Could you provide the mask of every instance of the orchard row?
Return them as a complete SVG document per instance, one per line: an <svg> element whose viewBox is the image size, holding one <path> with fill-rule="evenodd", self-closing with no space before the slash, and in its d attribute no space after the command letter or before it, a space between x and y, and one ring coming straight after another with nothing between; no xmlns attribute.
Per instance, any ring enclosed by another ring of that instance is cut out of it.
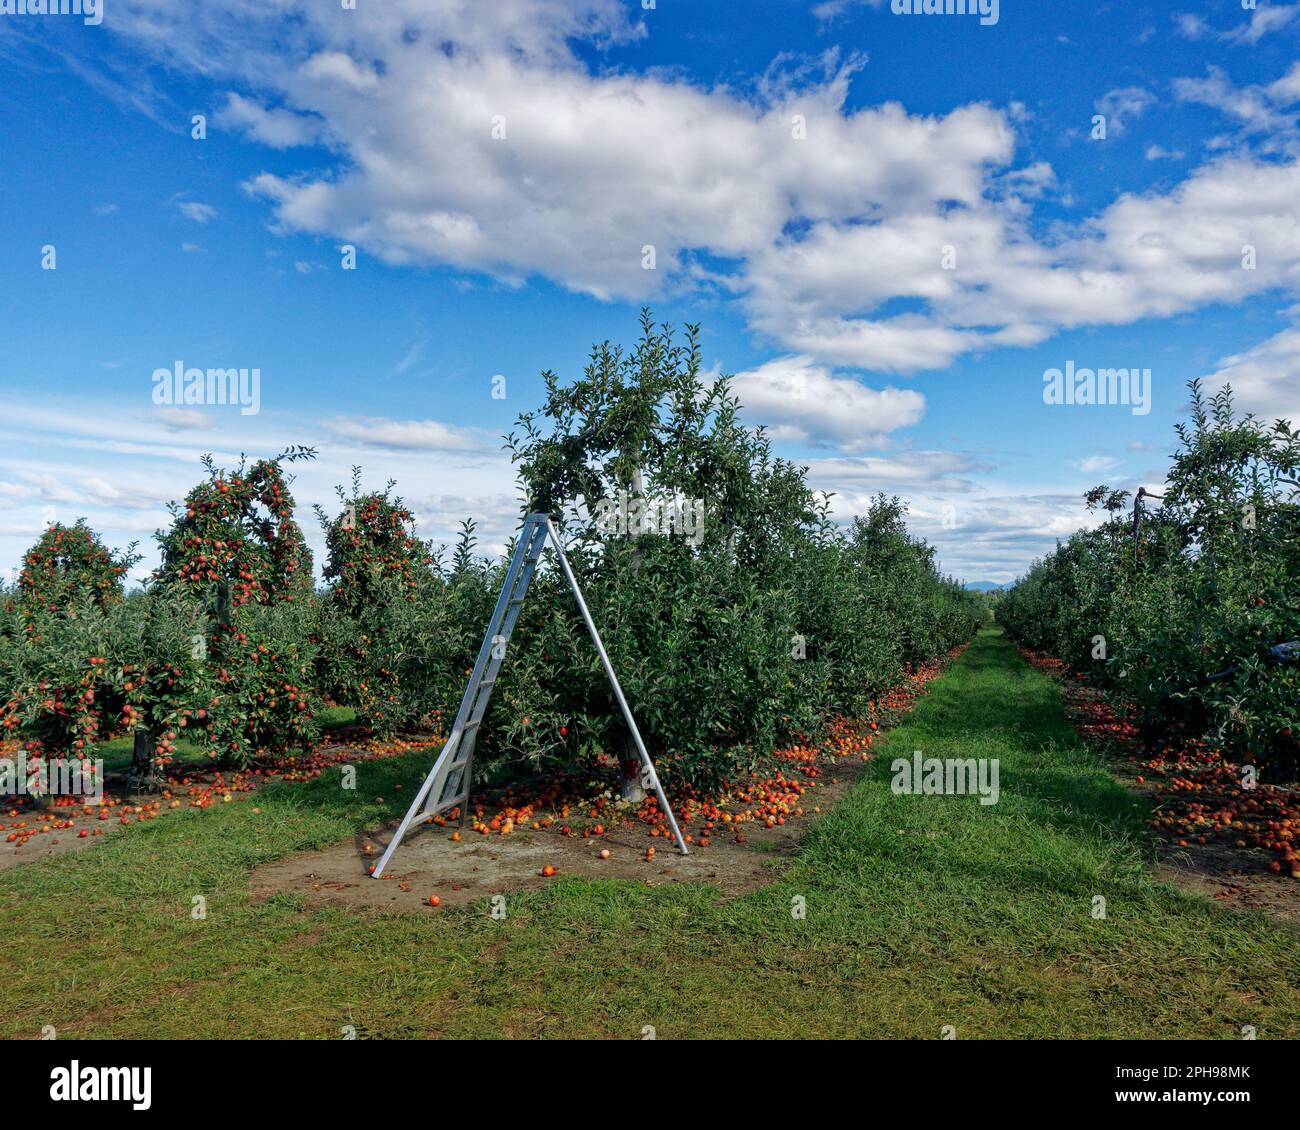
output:
<svg viewBox="0 0 1300 1130"><path fill-rule="evenodd" d="M1088 505L1106 517L1096 528L1077 533L1034 567L1001 602L997 615L1013 636L1032 649L1053 654L1109 692L1136 719L1151 745L1204 741L1234 762L1258 765L1277 780L1294 776L1300 744L1300 587L1300 436L1285 420L1271 424L1235 416L1229 389L1207 401L1193 382L1191 423L1177 428L1180 442L1161 493L1137 498L1102 486L1088 494Z"/></svg>
<svg viewBox="0 0 1300 1130"><path fill-rule="evenodd" d="M597 345L583 376L565 385L548 372L545 404L507 437L527 511L569 512L576 502L639 494L704 500L707 521L687 534L675 528L612 534L601 523L565 522L567 550L652 750L678 787L706 789L842 717L866 717L871 703L913 671L971 637L982 611L978 599L938 573L931 548L908 533L899 501L881 496L847 529L830 522L828 500L809 489L803 468L774 456L766 436L741 424L728 383L703 378L695 326L679 341L646 319L634 350ZM504 563L476 556L470 522L450 557L418 537L412 513L392 489L365 492L358 471L333 515L317 507L327 549L319 589L290 490L292 464L315 453L298 449L226 470L205 459L206 475L172 510L171 526L158 532L161 566L144 589L125 593L123 579L138 557L109 551L86 525L51 526L25 558L17 587L0 602L0 727L34 753L83 755L106 737L143 729L164 766L182 734L222 763L244 765L315 741L321 709L329 703L355 707L358 723L379 737L438 725L458 701L503 577ZM479 748L479 762L489 776L548 771L624 750L626 735L569 590L547 567L535 579L514 635Z"/></svg>

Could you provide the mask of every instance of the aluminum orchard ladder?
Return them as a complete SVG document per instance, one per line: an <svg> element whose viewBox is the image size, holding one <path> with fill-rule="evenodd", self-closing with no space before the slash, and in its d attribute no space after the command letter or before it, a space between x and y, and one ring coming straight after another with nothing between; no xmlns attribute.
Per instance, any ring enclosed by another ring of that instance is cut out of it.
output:
<svg viewBox="0 0 1300 1130"><path fill-rule="evenodd" d="M474 748L511 636L546 542L550 541L596 648L643 765L643 776L653 788L682 854L690 854L591 615L566 556L551 514L535 513L526 517L503 584L450 734L421 787L371 875L379 879L401 841L413 824L426 822L441 813L460 806L462 827L467 815L471 789Z"/></svg>

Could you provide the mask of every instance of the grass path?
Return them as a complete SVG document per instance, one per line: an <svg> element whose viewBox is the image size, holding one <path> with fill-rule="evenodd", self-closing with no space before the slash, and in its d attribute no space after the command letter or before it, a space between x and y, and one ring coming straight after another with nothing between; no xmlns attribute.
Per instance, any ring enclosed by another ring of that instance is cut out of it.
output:
<svg viewBox="0 0 1300 1130"><path fill-rule="evenodd" d="M34 1037L49 1023L65 1036L142 1037L233 1036L337 1038L346 1024L364 1036L639 1036L648 1024L662 1037L938 1037L946 1024L961 1038L1180 1037L1240 1038L1241 1025L1254 1025L1260 1038L1300 1038L1300 931L1162 887L1147 876L1140 803L1114 782L1067 726L1056 684L1024 663L999 631L987 628L878 750L878 760L852 793L811 831L801 856L764 891L725 904L703 886L651 889L625 882L560 880L544 891L510 896L504 922L479 909L423 916L374 916L307 908L294 897L257 903L248 895L248 873L261 862L339 838L398 809L372 800L422 772L424 757L361 764L357 794L343 793L334 774L305 786L271 787L248 803L125 829L100 849L15 869L0 878L0 942L8 969L0 984L0 1037ZM898 797L889 790L892 758L925 756L1000 759L1001 803L982 807L974 797ZM206 898L206 919L191 918L193 897ZM1105 920L1091 917L1096 894L1108 901ZM803 921L789 913L796 895L807 901Z"/></svg>

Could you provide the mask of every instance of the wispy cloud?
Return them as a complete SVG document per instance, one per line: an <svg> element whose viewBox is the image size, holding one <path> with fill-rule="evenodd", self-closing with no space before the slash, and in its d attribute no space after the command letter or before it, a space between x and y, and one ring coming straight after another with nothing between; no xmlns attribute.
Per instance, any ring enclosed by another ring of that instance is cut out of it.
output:
<svg viewBox="0 0 1300 1130"><path fill-rule="evenodd" d="M200 224L206 224L216 217L218 211L211 205L197 201L179 200L176 205L178 209L185 218Z"/></svg>
<svg viewBox="0 0 1300 1130"><path fill-rule="evenodd" d="M334 418L328 422L329 429L336 435L366 447L420 451L482 452L500 449L500 439L480 429L457 427L432 420L399 420L379 418L358 417L354 418Z"/></svg>

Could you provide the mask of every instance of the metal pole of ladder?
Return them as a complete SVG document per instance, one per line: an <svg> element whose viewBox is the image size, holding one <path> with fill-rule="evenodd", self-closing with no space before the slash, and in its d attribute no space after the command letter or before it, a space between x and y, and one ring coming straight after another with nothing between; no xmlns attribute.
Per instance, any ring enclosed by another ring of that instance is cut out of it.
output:
<svg viewBox="0 0 1300 1130"><path fill-rule="evenodd" d="M503 617L494 616L494 622L489 628L488 636L491 643L491 661L477 689L478 696L466 725L470 735L458 760L461 764L453 763L449 769L463 771L456 790L458 796L463 794L464 802L461 806L460 826L463 830L467 821L472 779L473 759L478 730L485 716L491 695L517 622L546 540L546 532L539 522L533 521L531 528L527 522L519 543L525 547L522 560L517 552L511 568L513 579L508 575L506 587L510 597L499 609ZM443 800L439 798L440 807L445 807Z"/></svg>
<svg viewBox="0 0 1300 1130"><path fill-rule="evenodd" d="M652 761L649 755L582 593L568 561L557 531L549 515L545 523L553 546L600 658L644 766L648 772L655 792L669 823L680 851L684 856L689 853Z"/></svg>
<svg viewBox="0 0 1300 1130"><path fill-rule="evenodd" d="M488 698L502 659L494 655L494 637L499 634L509 614L512 628L523 596L512 606L522 571L529 581L546 535L537 529L538 521L525 524L508 568L505 582L489 622L488 629L473 668L450 735L434 764L380 859L371 872L372 877L379 878L411 825L418 820L429 818L444 807L443 798L452 773L462 772L455 792L463 794L461 822L463 826L469 800L474 736L483 715L472 721L472 714L481 691L486 687ZM487 701L485 697L481 704L485 712ZM490 667L491 680L484 677ZM432 795L436 785L439 795Z"/></svg>

